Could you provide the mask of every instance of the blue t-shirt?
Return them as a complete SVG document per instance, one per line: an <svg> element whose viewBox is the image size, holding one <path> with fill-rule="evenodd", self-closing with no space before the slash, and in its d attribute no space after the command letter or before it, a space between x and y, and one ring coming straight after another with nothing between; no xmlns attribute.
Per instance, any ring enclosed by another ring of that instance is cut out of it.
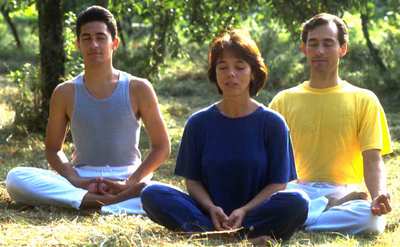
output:
<svg viewBox="0 0 400 247"><path fill-rule="evenodd" d="M208 192L214 204L223 208L224 212L229 215L232 211L244 205L252 199L267 185L273 183L286 183L296 178L296 174L289 132L284 120L281 116L265 107L259 107L252 113L246 116L237 118L230 118L221 114L215 104L193 114L188 120L185 127L178 154L175 174L193 180L200 181Z"/></svg>

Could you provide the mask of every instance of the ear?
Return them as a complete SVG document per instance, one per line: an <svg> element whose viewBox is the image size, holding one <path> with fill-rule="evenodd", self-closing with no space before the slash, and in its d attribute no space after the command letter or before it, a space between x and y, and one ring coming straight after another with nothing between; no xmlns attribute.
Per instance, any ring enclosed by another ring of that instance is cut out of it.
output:
<svg viewBox="0 0 400 247"><path fill-rule="evenodd" d="M304 55L307 55L306 50L306 44L303 42L301 42L299 49Z"/></svg>
<svg viewBox="0 0 400 247"><path fill-rule="evenodd" d="M120 44L119 39L117 35L112 42L112 48L114 52L119 46L119 42Z"/></svg>
<svg viewBox="0 0 400 247"><path fill-rule="evenodd" d="M346 55L348 50L348 45L346 41L339 49L340 49L339 52L339 54L341 58L345 56Z"/></svg>

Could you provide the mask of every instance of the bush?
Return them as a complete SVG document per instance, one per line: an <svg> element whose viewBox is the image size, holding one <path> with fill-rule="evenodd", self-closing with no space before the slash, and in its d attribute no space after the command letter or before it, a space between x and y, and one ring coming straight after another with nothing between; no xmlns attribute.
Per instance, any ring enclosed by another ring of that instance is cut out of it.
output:
<svg viewBox="0 0 400 247"><path fill-rule="evenodd" d="M29 63L25 63L21 69L11 71L8 75L12 82L14 82L18 90L15 98L11 101L11 105L15 112L15 117L14 124L16 132L20 134L27 134L32 131L36 131L43 130L45 125L46 121L40 118L42 113L41 104L40 82L39 77L38 68Z"/></svg>

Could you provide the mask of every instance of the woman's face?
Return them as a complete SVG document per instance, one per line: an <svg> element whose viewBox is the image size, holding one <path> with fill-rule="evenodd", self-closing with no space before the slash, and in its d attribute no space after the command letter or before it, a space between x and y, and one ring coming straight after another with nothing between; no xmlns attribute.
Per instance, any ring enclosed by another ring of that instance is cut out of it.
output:
<svg viewBox="0 0 400 247"><path fill-rule="evenodd" d="M216 73L217 83L222 92L223 96L240 96L245 95L250 96L249 90L250 82L252 78L252 74L251 67L246 61L238 57L233 53L229 51L224 51L221 57L217 60L216 69Z"/></svg>

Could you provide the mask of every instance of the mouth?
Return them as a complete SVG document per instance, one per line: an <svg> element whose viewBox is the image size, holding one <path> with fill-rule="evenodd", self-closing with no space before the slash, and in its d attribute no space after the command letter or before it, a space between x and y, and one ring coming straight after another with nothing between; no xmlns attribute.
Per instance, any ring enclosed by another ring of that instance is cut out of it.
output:
<svg viewBox="0 0 400 247"><path fill-rule="evenodd" d="M311 62L314 63L318 63L327 62L327 59L323 59L317 58L319 59L312 59Z"/></svg>
<svg viewBox="0 0 400 247"><path fill-rule="evenodd" d="M226 82L225 81L224 86L229 87L235 87L239 84L238 83L234 82Z"/></svg>

